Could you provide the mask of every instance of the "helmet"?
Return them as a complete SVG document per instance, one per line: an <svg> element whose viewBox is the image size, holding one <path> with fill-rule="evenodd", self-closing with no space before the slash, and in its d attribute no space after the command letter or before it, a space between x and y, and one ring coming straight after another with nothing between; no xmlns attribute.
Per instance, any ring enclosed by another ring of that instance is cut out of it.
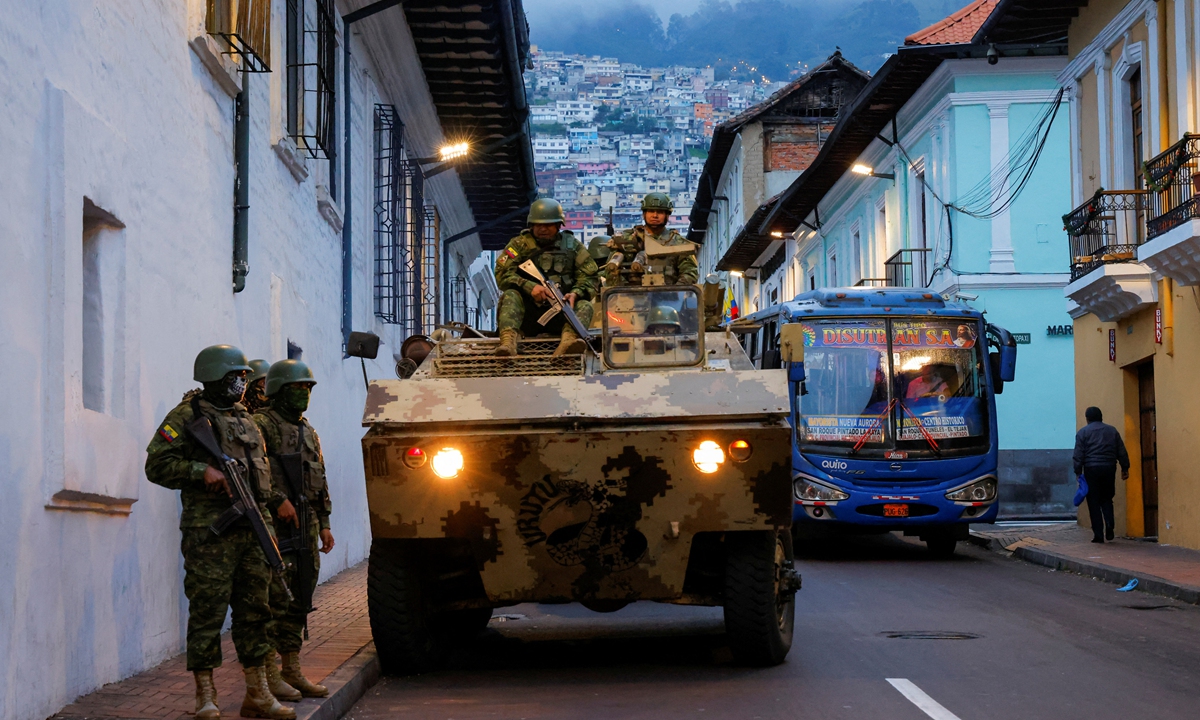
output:
<svg viewBox="0 0 1200 720"><path fill-rule="evenodd" d="M561 224L565 222L563 210L560 204L552 198L539 198L532 203L527 219L527 224L546 224L557 223Z"/></svg>
<svg viewBox="0 0 1200 720"><path fill-rule="evenodd" d="M250 372L251 368L244 353L239 349L231 345L215 345L204 348L196 357L194 363L193 379L200 383L214 382L222 379L227 373L237 371L245 371Z"/></svg>
<svg viewBox="0 0 1200 720"><path fill-rule="evenodd" d="M595 237L589 242L588 249L589 254L593 259L599 263L603 260L606 261L611 254L611 248L606 244L610 241L610 237L606 235L600 235Z"/></svg>
<svg viewBox="0 0 1200 720"><path fill-rule="evenodd" d="M643 199L641 205L641 210L644 212L650 210L658 210L670 212L674 207L670 197L664 193L654 192L646 195Z"/></svg>
<svg viewBox="0 0 1200 720"><path fill-rule="evenodd" d="M312 385L316 384L313 374L306 364L298 360L286 359L272 364L267 374L266 393L268 397L273 396L282 386L292 383L306 383Z"/></svg>
<svg viewBox="0 0 1200 720"><path fill-rule="evenodd" d="M265 378L271 365L270 362L263 359L250 360L249 364L251 371L247 379L247 383L252 383L260 379Z"/></svg>
<svg viewBox="0 0 1200 720"><path fill-rule="evenodd" d="M678 310L670 306L660 304L653 307L650 313L647 324L647 328L650 332L654 332L656 328L661 328L673 332L677 332L680 326Z"/></svg>

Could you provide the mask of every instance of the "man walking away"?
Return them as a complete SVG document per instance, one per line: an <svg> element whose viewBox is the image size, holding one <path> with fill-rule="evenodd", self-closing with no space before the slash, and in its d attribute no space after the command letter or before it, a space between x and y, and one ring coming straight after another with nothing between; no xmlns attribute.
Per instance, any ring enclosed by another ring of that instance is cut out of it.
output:
<svg viewBox="0 0 1200 720"><path fill-rule="evenodd" d="M1083 474L1089 487L1086 498L1091 524L1094 535L1093 544L1114 539L1114 517L1113 500L1115 493L1115 464L1120 463L1123 481L1128 479L1130 463L1127 452L1121 437L1116 428L1102 422L1102 411L1095 406L1085 409L1087 424L1077 432L1074 453L1074 470L1076 475Z"/></svg>

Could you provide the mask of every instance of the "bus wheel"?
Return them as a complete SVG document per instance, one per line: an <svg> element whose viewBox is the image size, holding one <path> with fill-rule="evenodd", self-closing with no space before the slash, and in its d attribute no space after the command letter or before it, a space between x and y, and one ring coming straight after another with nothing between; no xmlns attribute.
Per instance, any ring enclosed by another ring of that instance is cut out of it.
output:
<svg viewBox="0 0 1200 720"><path fill-rule="evenodd" d="M954 554L957 542L955 538L948 536L930 536L925 541L929 552L934 558L944 559L952 557Z"/></svg>
<svg viewBox="0 0 1200 720"><path fill-rule="evenodd" d="M776 533L732 533L727 538L728 549L724 596L724 616L727 635L736 661L742 664L757 666L776 665L783 662L791 647L794 627L795 593L799 588L800 578L794 569L791 538L788 532Z"/></svg>
<svg viewBox="0 0 1200 720"><path fill-rule="evenodd" d="M367 595L370 626L383 671L389 674L410 674L428 671L444 664L449 655L449 645L427 608L426 596L428 591L424 576L402 549L377 540L372 543L369 559Z"/></svg>

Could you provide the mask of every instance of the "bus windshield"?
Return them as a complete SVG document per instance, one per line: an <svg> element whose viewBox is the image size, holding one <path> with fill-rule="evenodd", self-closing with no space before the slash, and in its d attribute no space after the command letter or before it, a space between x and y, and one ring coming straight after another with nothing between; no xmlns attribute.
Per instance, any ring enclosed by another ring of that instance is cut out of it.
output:
<svg viewBox="0 0 1200 720"><path fill-rule="evenodd" d="M980 328L976 320L929 317L897 319L833 318L801 322L805 337L806 394L799 398L798 440L802 447L858 456L894 458L967 454L987 451L989 438Z"/></svg>

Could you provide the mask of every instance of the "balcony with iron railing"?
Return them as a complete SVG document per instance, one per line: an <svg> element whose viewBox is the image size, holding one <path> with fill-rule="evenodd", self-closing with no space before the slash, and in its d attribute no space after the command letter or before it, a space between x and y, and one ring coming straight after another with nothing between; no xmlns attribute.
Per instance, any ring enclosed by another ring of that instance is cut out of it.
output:
<svg viewBox="0 0 1200 720"><path fill-rule="evenodd" d="M1182 139L1143 166L1145 183L1151 193L1146 222L1146 240L1137 248L1138 260L1151 270L1186 285L1200 284L1200 229L1200 134L1185 134Z"/></svg>
<svg viewBox="0 0 1200 720"><path fill-rule="evenodd" d="M1071 261L1071 281L1076 281L1102 266L1113 263L1137 263L1137 247L1146 238L1143 220L1152 193L1147 190L1098 191L1085 203L1063 217L1064 228L1068 235Z"/></svg>
<svg viewBox="0 0 1200 720"><path fill-rule="evenodd" d="M887 278L862 278L854 284L854 287L888 287L889 283Z"/></svg>
<svg viewBox="0 0 1200 720"><path fill-rule="evenodd" d="M927 255L931 251L927 248L909 248L900 250L884 262L885 277L884 285L894 287L926 287L925 277L927 273Z"/></svg>

